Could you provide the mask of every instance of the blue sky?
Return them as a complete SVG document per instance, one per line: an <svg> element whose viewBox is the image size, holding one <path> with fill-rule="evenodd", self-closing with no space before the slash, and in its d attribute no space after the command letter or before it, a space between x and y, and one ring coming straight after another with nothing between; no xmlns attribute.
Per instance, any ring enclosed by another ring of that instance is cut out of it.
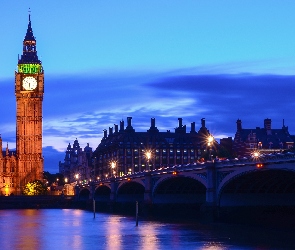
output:
<svg viewBox="0 0 295 250"><path fill-rule="evenodd" d="M28 10L30 6L33 32L37 40L37 50L45 71L45 92L43 106L43 140L45 163L45 171L58 172L58 161L63 159L66 146L77 138L83 148L88 143L95 149L99 143L103 133L103 129L107 129L128 116L133 116L132 123L136 131L145 131L150 127L150 117L156 117L156 125L161 131L172 130L178 125L177 117L182 117L189 130L191 122L196 122L196 129L200 127L200 118L205 118L208 129L218 138L233 136L236 130L236 119L241 119L245 128L263 126L264 118L272 118L272 127L281 128L284 119L291 133L295 135L295 118L292 114L295 106L294 96L295 90L295 27L295 1L273 1L269 0L251 1L188 1L155 0L127 1L79 1L75 0L51 1L1 1L0 6L2 13L0 17L2 39L0 39L0 130L4 146L8 141L10 149L15 147L15 116L14 71L17 65L17 56L22 53L22 42L25 35L28 22Z"/></svg>

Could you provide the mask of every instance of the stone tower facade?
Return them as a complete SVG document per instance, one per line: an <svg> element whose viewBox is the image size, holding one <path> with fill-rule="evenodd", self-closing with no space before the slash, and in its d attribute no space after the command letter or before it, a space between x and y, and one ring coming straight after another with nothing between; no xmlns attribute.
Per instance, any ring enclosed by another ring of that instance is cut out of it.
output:
<svg viewBox="0 0 295 250"><path fill-rule="evenodd" d="M23 42L23 53L18 62L18 70L15 74L16 115L16 148L18 163L18 174L19 176L17 185L21 187L25 185L28 182L37 179L42 179L43 169L42 140L42 106L44 90L44 74L42 64L37 55L36 44L36 40L33 34L30 17L29 14L29 21L26 35Z"/></svg>
<svg viewBox="0 0 295 250"><path fill-rule="evenodd" d="M41 180L43 179L43 164L44 162L42 152L42 106L44 90L44 73L41 61L38 58L36 47L36 42L31 25L30 14L27 31L23 43L23 52L20 58L18 58L18 68L15 74L16 117L16 152L11 157L8 152L7 154L8 148L6 149L5 158L2 152L2 159L7 159L0 164L0 168L2 164L0 172L3 178L0 180L0 184L5 190L5 195L10 194L21 194L23 188L25 184L36 179ZM17 166L13 168L11 167L14 159ZM3 177L10 175L9 179Z"/></svg>

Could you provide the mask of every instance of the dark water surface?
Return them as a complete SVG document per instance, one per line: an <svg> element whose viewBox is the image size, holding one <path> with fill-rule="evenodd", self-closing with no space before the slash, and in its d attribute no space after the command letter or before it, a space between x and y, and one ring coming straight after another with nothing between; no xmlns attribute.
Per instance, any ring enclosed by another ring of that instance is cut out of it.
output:
<svg viewBox="0 0 295 250"><path fill-rule="evenodd" d="M38 249L67 249L71 250L76 249L142 249L150 250L159 249L210 249L214 250L225 249L257 249L261 250L270 249L295 249L295 238L294 231L284 230L267 229L234 225L218 224L209 224L205 225L197 224L178 224L150 221L139 221L139 226L136 228L134 218L116 215L97 213L95 220L92 213L87 211L71 209L26 209L22 210L0 210L0 250L13 249L31 250Z"/></svg>

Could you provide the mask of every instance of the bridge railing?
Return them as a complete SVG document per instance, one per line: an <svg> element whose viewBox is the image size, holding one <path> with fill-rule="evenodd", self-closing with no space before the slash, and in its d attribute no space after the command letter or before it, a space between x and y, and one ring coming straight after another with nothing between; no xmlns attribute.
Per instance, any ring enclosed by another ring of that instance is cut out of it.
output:
<svg viewBox="0 0 295 250"><path fill-rule="evenodd" d="M264 163L262 164L272 163L295 162L295 154L291 153L286 153L284 154L280 153L274 154L262 155L259 157L247 157L231 159L221 160L217 159L213 161L192 163L193 164L177 165L169 167L164 167L148 171L138 172L132 174L128 174L121 176L111 177L92 182L89 181L83 184L78 185L81 186L89 186L91 183L98 184L103 182L108 183L113 179L117 181L128 180L135 178L139 178L143 177L148 173L152 175L170 174L183 172L194 171L204 171L208 165L212 165L212 162L217 168L228 167L235 167L249 165L255 165L258 163Z"/></svg>
<svg viewBox="0 0 295 250"><path fill-rule="evenodd" d="M229 166L248 165L252 165L258 163L273 163L286 162L290 162L295 161L295 154L291 153L286 153L284 154L280 153L276 153L278 154L273 154L261 155L258 157L245 157L238 159L237 158L233 159L229 159L221 161L215 161L216 167Z"/></svg>

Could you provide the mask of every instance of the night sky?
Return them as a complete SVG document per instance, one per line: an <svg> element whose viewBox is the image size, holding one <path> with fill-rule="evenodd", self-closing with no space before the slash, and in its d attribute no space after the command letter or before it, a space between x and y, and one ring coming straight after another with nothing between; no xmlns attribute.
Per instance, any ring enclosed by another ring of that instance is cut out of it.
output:
<svg viewBox="0 0 295 250"><path fill-rule="evenodd" d="M28 24L28 10L30 6L33 32L37 40L37 50L45 71L45 91L43 105L43 140L45 164L45 170L53 173L58 172L58 162L63 161L67 145L77 138L83 148L89 143L95 149L100 142L104 130L117 124L129 116L133 117L132 124L136 131L146 131L150 126L150 118L156 118L156 125L160 131L173 130L178 126L177 118L181 117L189 132L191 122L196 122L196 130L201 126L201 118L206 118L206 126L216 138L234 136L236 129L236 120L241 118L243 128L263 127L263 119L268 118L272 119L272 128L281 128L284 120L291 134L295 134L295 117L293 113L295 105L295 27L295 1L273 1L269 0L251 1L210 1L174 1L170 0L112 1L95 0L91 1L64 0L60 1L25 1L11 0L1 1L0 78L0 131L5 149L7 142L12 150L15 146L15 114L14 75L17 65L18 54L22 54L22 44Z"/></svg>

